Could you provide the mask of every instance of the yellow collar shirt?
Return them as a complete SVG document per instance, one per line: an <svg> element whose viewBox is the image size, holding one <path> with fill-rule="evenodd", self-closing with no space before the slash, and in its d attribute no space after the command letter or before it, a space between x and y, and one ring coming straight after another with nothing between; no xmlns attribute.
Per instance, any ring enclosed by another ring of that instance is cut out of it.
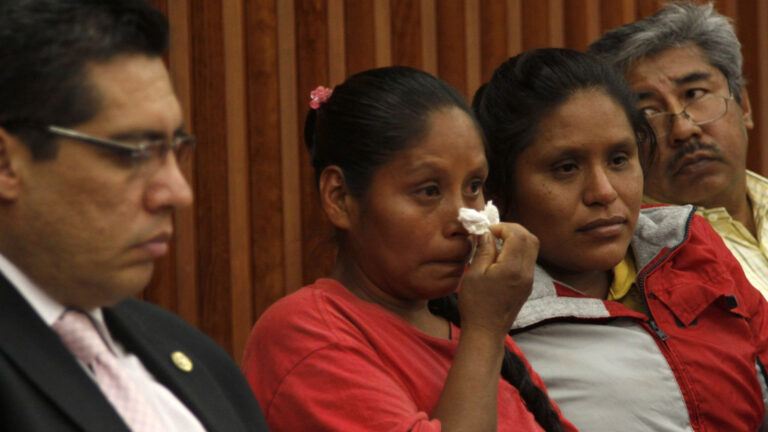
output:
<svg viewBox="0 0 768 432"><path fill-rule="evenodd" d="M768 179L748 170L746 176L747 194L751 202L756 229L757 239L751 234L743 224L733 219L724 207L708 209L700 207L697 208L697 213L705 218L715 230L723 239L726 245L740 263L749 281L756 288L768 299ZM643 201L647 204L657 204L658 202L646 196Z"/></svg>
<svg viewBox="0 0 768 432"><path fill-rule="evenodd" d="M636 282L637 272L633 254L630 249L622 261L613 268L613 280L610 286L606 299L617 301L637 312L648 315L648 310L644 299L637 286Z"/></svg>

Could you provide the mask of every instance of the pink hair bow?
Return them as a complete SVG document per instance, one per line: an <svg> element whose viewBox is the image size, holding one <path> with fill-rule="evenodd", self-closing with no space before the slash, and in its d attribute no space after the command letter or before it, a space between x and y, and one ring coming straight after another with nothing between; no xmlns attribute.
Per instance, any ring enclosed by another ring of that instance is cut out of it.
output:
<svg viewBox="0 0 768 432"><path fill-rule="evenodd" d="M334 89L327 88L323 86L318 86L315 90L311 91L310 96L311 100L309 106L313 109L317 109L325 102L326 102L331 95Z"/></svg>

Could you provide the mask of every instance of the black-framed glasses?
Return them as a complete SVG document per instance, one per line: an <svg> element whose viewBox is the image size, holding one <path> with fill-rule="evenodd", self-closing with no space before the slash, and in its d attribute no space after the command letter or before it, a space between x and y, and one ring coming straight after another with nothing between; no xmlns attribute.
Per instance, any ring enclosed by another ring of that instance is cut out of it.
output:
<svg viewBox="0 0 768 432"><path fill-rule="evenodd" d="M724 117L727 112L728 106L728 101L733 100L733 96L725 96L714 94L709 94L685 105L681 111L676 113L668 112L663 112L646 115L647 120L654 130L657 139L664 138L670 134L676 117L681 115L693 124L698 126L712 123Z"/></svg>
<svg viewBox="0 0 768 432"><path fill-rule="evenodd" d="M173 152L177 162L182 163L190 156L197 144L196 136L180 133L171 139L163 138L143 138L120 140L96 137L76 130L60 126L39 124L34 122L10 120L12 121L0 122L1 125L35 129L57 136L76 140L117 152L129 157L136 163L156 158L163 159L169 150Z"/></svg>
<svg viewBox="0 0 768 432"><path fill-rule="evenodd" d="M136 161L141 161L151 159L155 157L165 157L169 150L173 152L178 162L183 163L196 147L197 139L193 135L181 134L177 135L171 139L161 138L146 138L138 139L132 142L95 137L72 129L50 125L42 127L42 130L54 135L80 141L126 154Z"/></svg>

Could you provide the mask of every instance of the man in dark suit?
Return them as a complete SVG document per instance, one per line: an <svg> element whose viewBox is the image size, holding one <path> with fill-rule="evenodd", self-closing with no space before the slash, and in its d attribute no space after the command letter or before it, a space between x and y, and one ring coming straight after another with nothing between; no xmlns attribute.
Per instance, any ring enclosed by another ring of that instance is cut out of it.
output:
<svg viewBox="0 0 768 432"><path fill-rule="evenodd" d="M0 431L257 431L266 429L258 404L230 356L204 335L174 315L155 306L132 299L150 280L155 259L165 254L172 231L172 211L191 204L191 190L177 164L194 147L194 139L183 131L181 110L162 60L168 41L167 20L143 0L0 0ZM102 349L92 359L80 354L77 346L68 342L63 323L75 315L87 330L88 338ZM142 428L133 423L137 405L147 411Z"/></svg>

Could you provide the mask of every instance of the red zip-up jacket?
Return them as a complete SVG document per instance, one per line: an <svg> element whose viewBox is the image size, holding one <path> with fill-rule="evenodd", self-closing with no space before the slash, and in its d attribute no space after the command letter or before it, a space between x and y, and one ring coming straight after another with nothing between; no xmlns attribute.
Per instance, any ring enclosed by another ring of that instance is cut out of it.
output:
<svg viewBox="0 0 768 432"><path fill-rule="evenodd" d="M765 366L768 362L768 304L761 294L749 284L740 266L717 234L692 206L666 206L642 209L631 245L638 270L636 286L647 303L649 315L636 312L617 302L588 297L553 279L541 268L537 269L533 292L518 316L513 329L513 338L545 382L551 397L557 402L566 418L583 431L709 431L726 432L767 430L765 405L768 400Z"/></svg>

